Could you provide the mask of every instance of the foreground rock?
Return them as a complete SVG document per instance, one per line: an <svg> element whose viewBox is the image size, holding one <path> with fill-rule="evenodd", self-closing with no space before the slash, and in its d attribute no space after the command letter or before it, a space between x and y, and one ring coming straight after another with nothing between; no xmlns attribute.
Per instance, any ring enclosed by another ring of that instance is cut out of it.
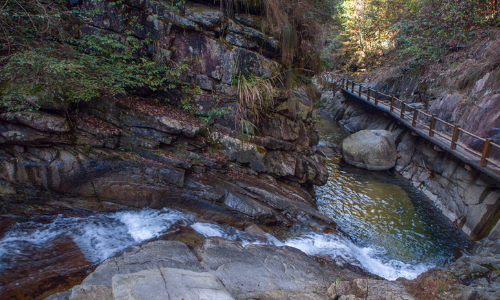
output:
<svg viewBox="0 0 500 300"><path fill-rule="evenodd" d="M342 152L344 160L348 163L357 167L375 171L379 171L391 169L396 165L397 155L395 142L391 132L383 130L362 130L344 139L342 143Z"/></svg>
<svg viewBox="0 0 500 300"><path fill-rule="evenodd" d="M175 241L157 241L138 246L134 246L117 256L106 260L78 286L73 287L71 291L50 296L49 300L145 299L218 299L274 299L278 300L293 299L328 300L326 292L334 278L357 278L361 276L331 264L323 266L300 250L288 246L280 247L265 245L248 245L244 247L238 242L218 237L210 237L192 251L183 243Z"/></svg>
<svg viewBox="0 0 500 300"><path fill-rule="evenodd" d="M333 283L328 289L327 293L330 298L336 300L338 299L343 300L414 300L415 298L407 292L405 286L400 282L393 282L381 280L363 279L356 279L351 282L347 281L338 281Z"/></svg>
<svg viewBox="0 0 500 300"><path fill-rule="evenodd" d="M115 275L112 280L113 282L113 299L128 300L174 299L195 300L202 299L235 300L215 275L206 272L198 273L192 271L168 268L160 268L162 269L147 270L132 274L122 275Z"/></svg>

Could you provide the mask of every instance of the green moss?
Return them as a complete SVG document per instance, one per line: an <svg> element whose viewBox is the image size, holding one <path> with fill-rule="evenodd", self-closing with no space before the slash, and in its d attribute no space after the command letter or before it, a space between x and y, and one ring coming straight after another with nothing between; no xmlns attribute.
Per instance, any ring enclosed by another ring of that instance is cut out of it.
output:
<svg viewBox="0 0 500 300"><path fill-rule="evenodd" d="M267 154L267 150L263 147L258 145L255 145L256 148L259 153L263 154Z"/></svg>
<svg viewBox="0 0 500 300"><path fill-rule="evenodd" d="M210 136L209 129L205 127L203 127L199 129L199 135L208 140L210 139Z"/></svg>

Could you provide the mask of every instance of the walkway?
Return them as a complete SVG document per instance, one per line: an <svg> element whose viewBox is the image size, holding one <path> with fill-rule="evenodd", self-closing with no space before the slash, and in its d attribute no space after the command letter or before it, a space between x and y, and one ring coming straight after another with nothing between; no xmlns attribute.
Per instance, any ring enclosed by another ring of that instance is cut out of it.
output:
<svg viewBox="0 0 500 300"><path fill-rule="evenodd" d="M489 157L492 149L500 150L500 145L493 143L491 139L482 138L462 129L457 125L451 124L442 120L400 100L391 95L387 95L371 89L349 80L342 76L330 73L324 73L322 77L326 81L340 87L343 92L371 106L392 117L402 124L411 129L415 135L421 136L443 150L451 154L461 160L468 165L486 174L500 182L500 162ZM463 142L464 139L475 140L481 141L480 151L474 150Z"/></svg>

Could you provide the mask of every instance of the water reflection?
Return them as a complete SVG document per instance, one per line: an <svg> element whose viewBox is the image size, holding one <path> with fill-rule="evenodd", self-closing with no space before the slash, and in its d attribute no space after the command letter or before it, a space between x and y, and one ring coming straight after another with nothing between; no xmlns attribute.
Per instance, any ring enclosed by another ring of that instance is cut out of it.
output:
<svg viewBox="0 0 500 300"><path fill-rule="evenodd" d="M381 259L385 261L398 260L406 263L415 264L441 265L447 258L451 256L456 247L465 247L469 241L440 214L436 212L428 200L399 175L389 172L372 172L356 168L341 162L340 156L330 155L327 160L327 165L330 175L328 183L324 186L317 188L319 209L335 220L344 231L352 237L356 244L362 247L375 247L380 250ZM342 139L347 136L337 124L327 118L323 118L322 125L317 126L324 145L339 145Z"/></svg>

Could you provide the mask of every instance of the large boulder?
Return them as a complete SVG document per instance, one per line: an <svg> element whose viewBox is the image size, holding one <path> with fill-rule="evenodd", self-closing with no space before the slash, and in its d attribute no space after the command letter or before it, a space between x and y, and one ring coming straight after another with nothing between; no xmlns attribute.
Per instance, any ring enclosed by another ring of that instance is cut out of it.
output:
<svg viewBox="0 0 500 300"><path fill-rule="evenodd" d="M392 134L390 131L382 130L362 130L344 139L342 143L342 153L344 160L348 163L357 167L375 171L379 171L391 169L395 166L397 158L397 154L395 142Z"/></svg>

